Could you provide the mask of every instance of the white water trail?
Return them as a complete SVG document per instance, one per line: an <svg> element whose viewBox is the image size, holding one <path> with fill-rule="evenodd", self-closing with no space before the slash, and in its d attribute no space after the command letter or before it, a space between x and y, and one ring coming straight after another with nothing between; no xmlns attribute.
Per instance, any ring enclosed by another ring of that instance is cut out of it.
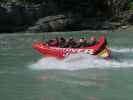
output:
<svg viewBox="0 0 133 100"><path fill-rule="evenodd" d="M130 60L126 61L128 60L122 61L118 61L111 59L108 60L96 58L96 57L91 55L80 53L82 54L77 54L71 55L63 60L61 60L54 58L43 58L32 64L28 66L30 68L36 70L79 70L93 68L102 68L100 69L107 68L122 68L133 67L133 62Z"/></svg>

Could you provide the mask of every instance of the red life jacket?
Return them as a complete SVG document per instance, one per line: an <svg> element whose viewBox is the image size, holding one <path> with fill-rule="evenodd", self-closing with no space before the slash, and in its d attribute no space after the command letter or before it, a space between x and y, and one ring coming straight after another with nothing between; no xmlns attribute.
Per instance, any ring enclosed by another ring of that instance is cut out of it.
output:
<svg viewBox="0 0 133 100"><path fill-rule="evenodd" d="M49 44L51 45L49 46L59 46L59 42L56 40L55 40Z"/></svg>

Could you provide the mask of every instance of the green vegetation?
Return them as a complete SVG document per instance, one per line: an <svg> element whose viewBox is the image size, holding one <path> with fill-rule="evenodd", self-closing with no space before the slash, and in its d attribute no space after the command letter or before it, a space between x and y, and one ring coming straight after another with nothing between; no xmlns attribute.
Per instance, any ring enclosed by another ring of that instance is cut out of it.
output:
<svg viewBox="0 0 133 100"><path fill-rule="evenodd" d="M129 6L129 10L133 10L133 1L130 2L128 8Z"/></svg>

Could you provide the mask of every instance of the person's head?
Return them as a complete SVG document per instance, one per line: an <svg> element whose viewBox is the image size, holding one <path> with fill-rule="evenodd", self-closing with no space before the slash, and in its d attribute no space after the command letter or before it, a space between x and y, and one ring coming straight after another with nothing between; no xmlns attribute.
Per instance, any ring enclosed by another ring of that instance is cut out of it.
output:
<svg viewBox="0 0 133 100"><path fill-rule="evenodd" d="M60 38L61 41L65 41L65 38L64 37L60 37Z"/></svg>
<svg viewBox="0 0 133 100"><path fill-rule="evenodd" d="M70 37L70 39L73 39L73 37Z"/></svg>
<svg viewBox="0 0 133 100"><path fill-rule="evenodd" d="M90 40L92 41L96 41L96 38L93 36L91 36Z"/></svg>
<svg viewBox="0 0 133 100"><path fill-rule="evenodd" d="M85 40L86 39L82 38L78 41L80 42L84 42Z"/></svg>
<svg viewBox="0 0 133 100"><path fill-rule="evenodd" d="M55 40L52 39L50 40L49 41L49 42L53 42Z"/></svg>
<svg viewBox="0 0 133 100"><path fill-rule="evenodd" d="M70 37L69 40L74 40L73 37Z"/></svg>

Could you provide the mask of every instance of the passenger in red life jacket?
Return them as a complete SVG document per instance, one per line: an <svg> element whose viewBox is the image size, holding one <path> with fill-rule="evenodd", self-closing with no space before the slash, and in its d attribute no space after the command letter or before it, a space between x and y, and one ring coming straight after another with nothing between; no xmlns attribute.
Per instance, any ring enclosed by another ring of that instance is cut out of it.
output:
<svg viewBox="0 0 133 100"><path fill-rule="evenodd" d="M53 41L55 40L52 39L50 41L49 39L46 43L49 45L47 46L51 46Z"/></svg>
<svg viewBox="0 0 133 100"><path fill-rule="evenodd" d="M59 45L59 40L57 36L56 39L50 40L48 41L48 45L51 46L53 46L58 47Z"/></svg>

